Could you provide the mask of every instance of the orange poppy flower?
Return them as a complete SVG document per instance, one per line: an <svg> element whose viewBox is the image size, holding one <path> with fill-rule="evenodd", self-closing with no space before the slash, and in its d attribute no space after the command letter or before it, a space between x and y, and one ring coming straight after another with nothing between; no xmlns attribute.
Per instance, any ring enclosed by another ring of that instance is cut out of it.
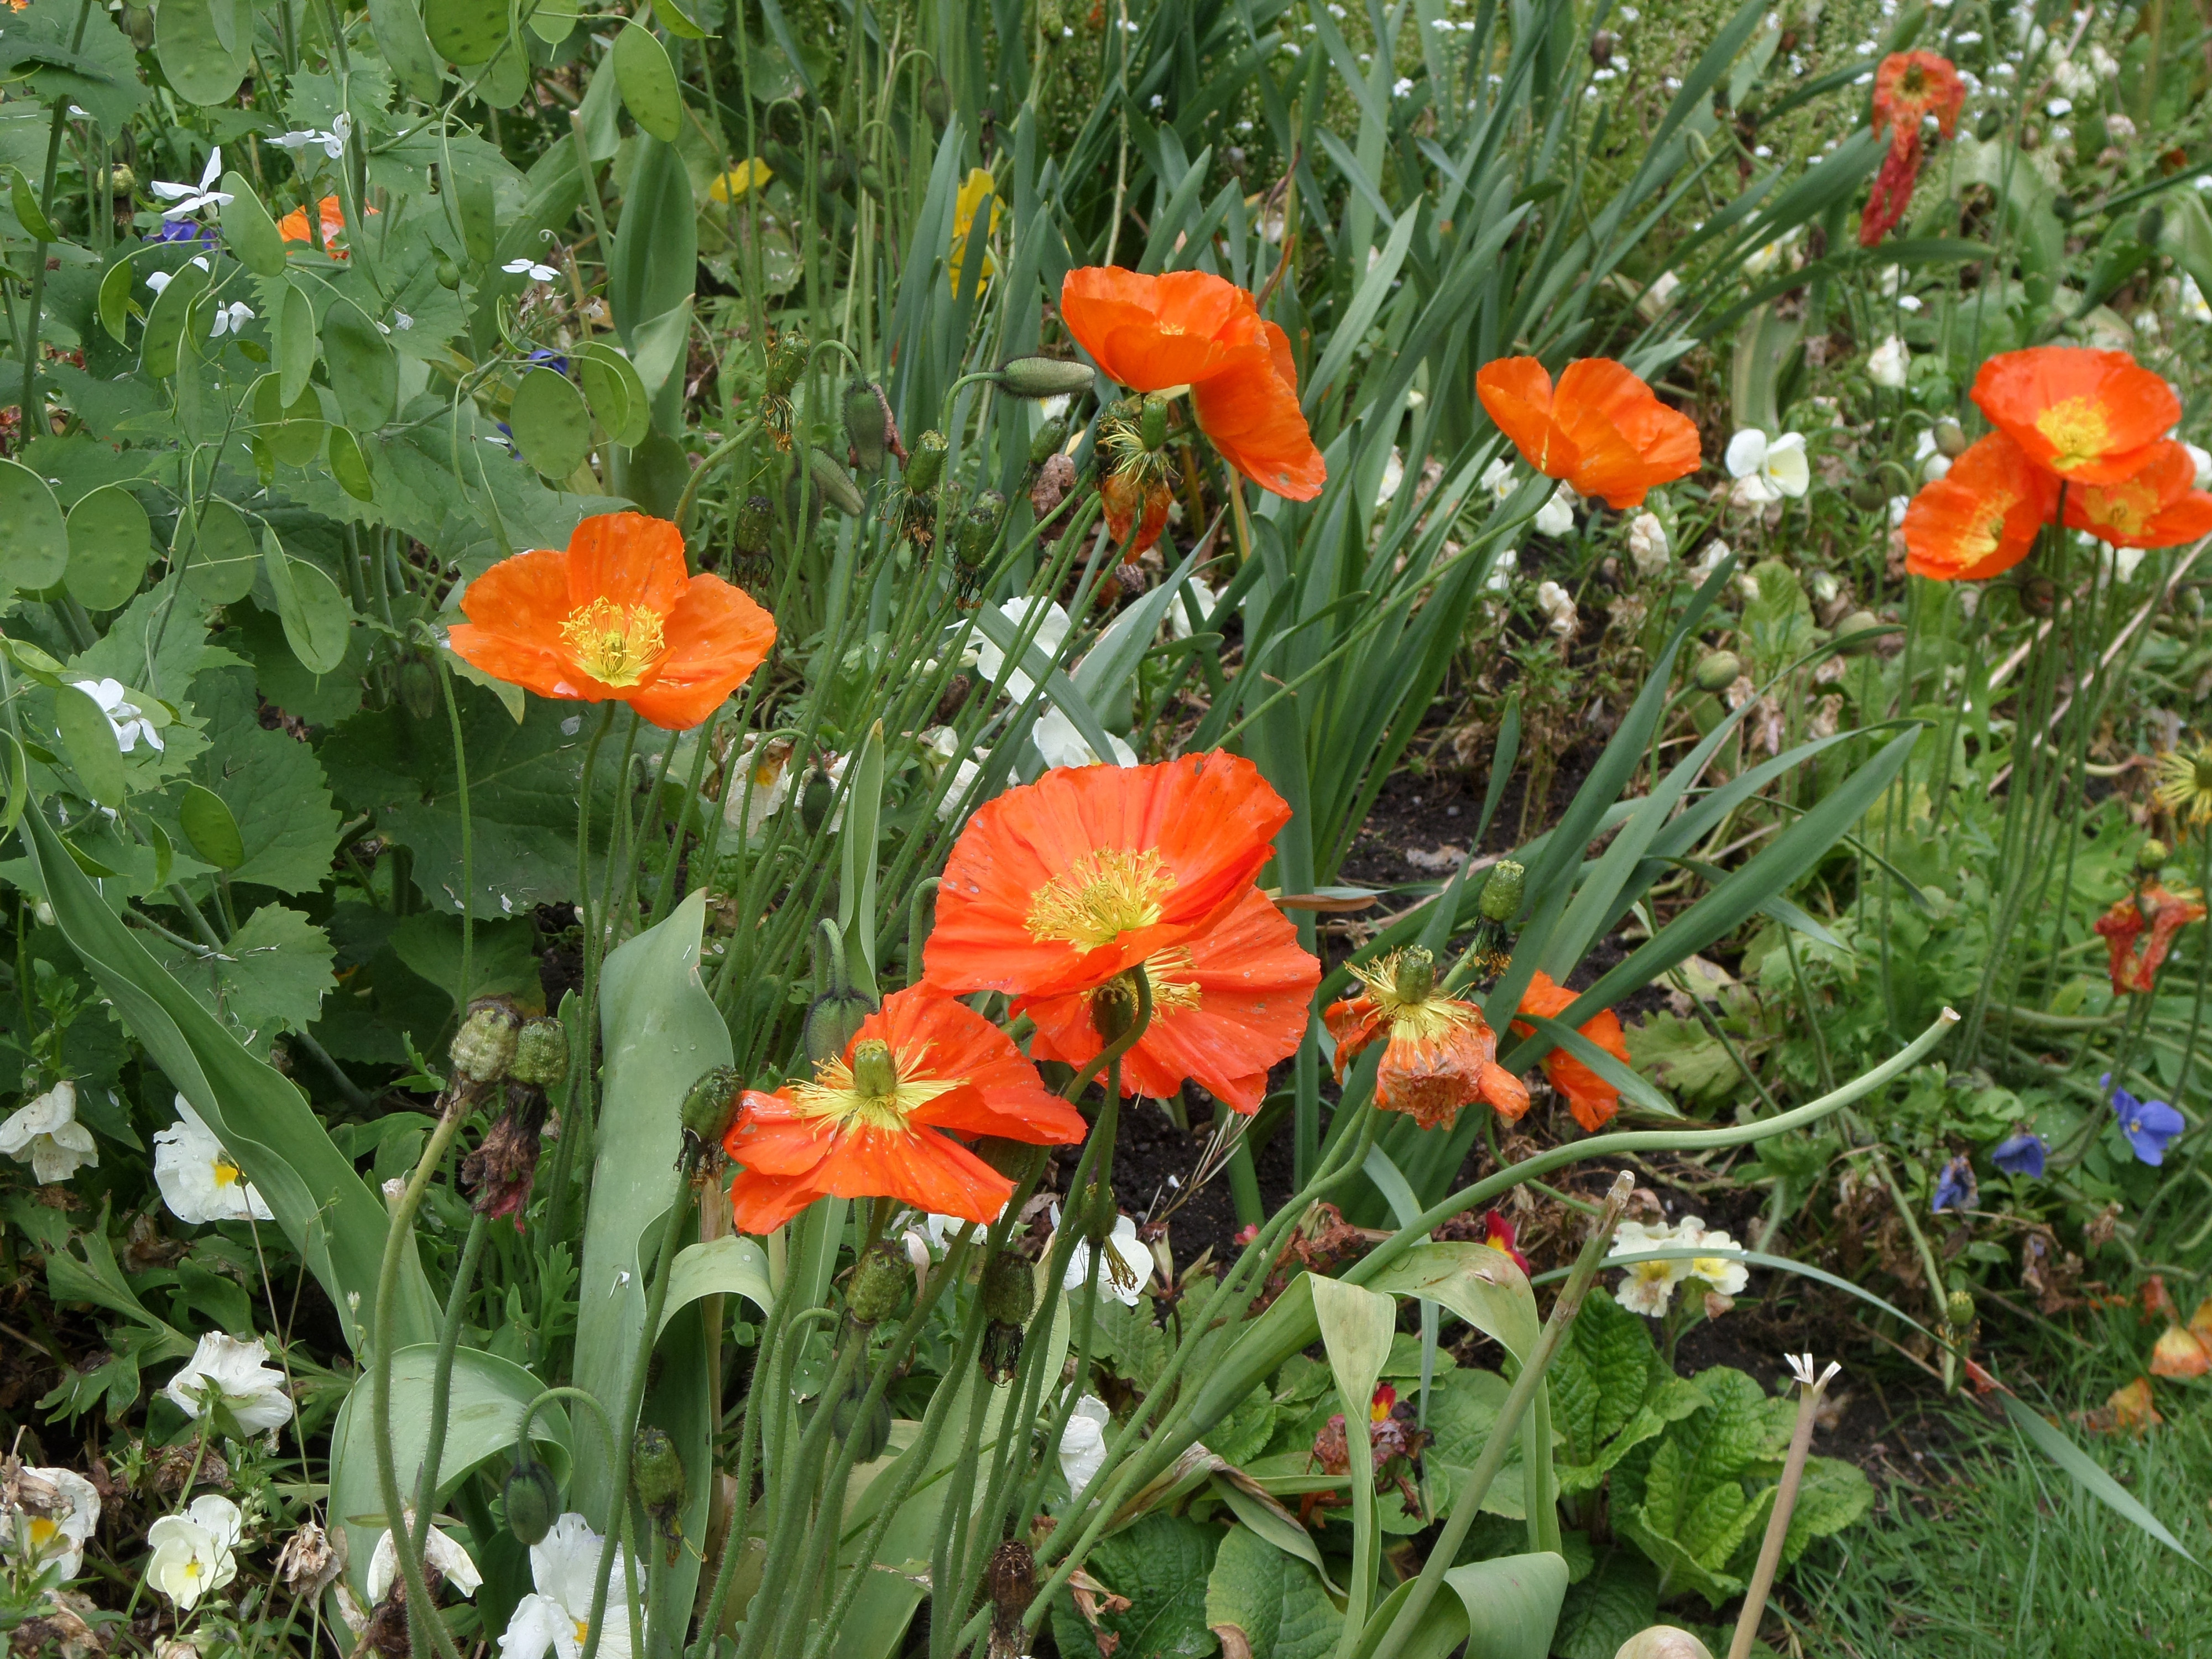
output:
<svg viewBox="0 0 2212 1659"><path fill-rule="evenodd" d="M1567 1100L1573 1116L1584 1131L1596 1132L1617 1113L1619 1091L1590 1066L1563 1048L1555 1048L1542 1061L1548 1080ZM1580 994L1559 986L1540 970L1535 974L1522 998L1519 1012L1547 1018L1555 1017L1577 1000ZM1630 1058L1619 1018L1609 1009L1601 1011L1578 1028L1581 1035L1626 1065ZM1516 1035L1530 1036L1536 1028L1517 1019L1510 1027Z"/></svg>
<svg viewBox="0 0 2212 1659"><path fill-rule="evenodd" d="M1154 955L1145 964L1152 994L1152 1018L1121 1063L1124 1094L1171 1097L1185 1080L1194 1081L1241 1114L1257 1112L1271 1066L1296 1052L1304 1030L1309 1003L1320 975L1319 962L1298 944L1295 927L1257 888L1249 888L1234 908L1206 931ZM1103 1043L1092 1019L1093 1001L1107 991L1091 990L1026 1000L1016 1005L1038 1028L1030 1045L1031 1055L1079 1066L1097 1055Z"/></svg>
<svg viewBox="0 0 2212 1659"><path fill-rule="evenodd" d="M1408 1114L1423 1128L1453 1126L1462 1108L1479 1098L1486 1100L1509 1124L1524 1114L1530 1102L1522 1080L1495 1063L1496 1038L1476 1005L1437 992L1431 953L1417 948L1392 953L1375 962L1350 967L1364 990L1325 1009L1323 1019L1336 1043L1335 1070L1340 1081L1356 1056L1379 1038L1386 1043L1374 1088L1376 1106Z"/></svg>
<svg viewBox="0 0 2212 1659"><path fill-rule="evenodd" d="M2043 346L1998 355L1984 362L1972 391L1974 400L1990 419L2019 444L2030 460L2076 484L2112 484L2131 477L2150 459L2149 452L2180 418L2180 402L2166 382L2123 352L2082 347Z"/></svg>
<svg viewBox="0 0 2212 1659"><path fill-rule="evenodd" d="M1639 506L1650 489L1695 471L1701 458L1695 422L1659 402L1646 383L1617 362L1600 357L1571 362L1556 383L1534 356L1498 359L1482 366L1477 375L1477 394L1494 422L1535 471L1567 483L1582 495L1603 497L1616 510Z"/></svg>
<svg viewBox="0 0 2212 1659"><path fill-rule="evenodd" d="M1206 930L1238 904L1272 853L1272 838L1290 817L1290 808L1246 759L1216 751L1153 765L1057 769L1031 784L1006 792L976 811L951 854L938 893L935 924L924 951L925 978L955 994L991 990L1036 998L1091 989Z"/></svg>
<svg viewBox="0 0 2212 1659"><path fill-rule="evenodd" d="M2154 978L2180 928L2207 915L2206 907L2152 883L2138 895L2116 902L2094 926L2094 931L2106 939L2109 955L2108 973L2114 994L2149 994L2154 988ZM2150 934L2139 952L2136 943L2148 924Z"/></svg>
<svg viewBox="0 0 2212 1659"><path fill-rule="evenodd" d="M894 993L860 1026L841 1058L820 1064L812 1080L789 1084L773 1093L747 1091L723 1147L743 1168L730 1188L733 1224L743 1233L769 1232L820 1197L894 1197L928 1212L987 1223L997 1218L1014 1185L952 1137L990 1136L1046 1146L1080 1142L1087 1130L1081 1115L1048 1089L1011 1039L980 1014L924 985Z"/></svg>
<svg viewBox="0 0 2212 1659"><path fill-rule="evenodd" d="M1909 572L1936 580L1983 580L2001 574L2028 556L2040 526L2053 518L2057 494L2057 479L2031 462L2017 443L2000 430L1980 438L1960 455L1947 476L1923 487L1909 504L1902 525Z"/></svg>
<svg viewBox="0 0 2212 1659"><path fill-rule="evenodd" d="M665 729L682 730L701 724L763 659L776 639L774 619L742 591L711 574L689 575L681 534L673 524L631 512L590 517L579 523L565 551L531 550L498 562L469 586L461 605L470 621L448 630L453 652L484 672L548 697L592 702L627 701L641 718Z"/></svg>
<svg viewBox="0 0 2212 1659"><path fill-rule="evenodd" d="M338 245L347 230L340 198L335 195L323 197L318 204L320 233L324 248L336 258L347 258L347 251ZM309 242L313 240L305 205L289 211L277 222L281 239L289 242ZM368 210L372 215L379 210L372 207Z"/></svg>
<svg viewBox="0 0 2212 1659"><path fill-rule="evenodd" d="M2068 491L2064 502L2066 523L2115 546L2157 548L2174 545L2212 532L2212 494L2194 488L2195 465L2184 444L2166 440L2152 446L2142 465L2131 476L2115 483L2084 485Z"/></svg>
<svg viewBox="0 0 2212 1659"><path fill-rule="evenodd" d="M1109 378L1139 392L1190 391L1196 423L1232 467L1269 492L1301 501L1318 495L1328 473L1297 402L1296 369L1287 337L1278 325L1260 317L1252 294L1218 276L1193 270L1146 276L1115 266L1072 270L1063 282L1060 307L1066 329Z"/></svg>
<svg viewBox="0 0 2212 1659"><path fill-rule="evenodd" d="M1877 137L1888 128L1893 152L1917 139L1924 118L1934 114L1944 139L1953 137L1966 91L1954 64L1937 53L1917 50L1887 55L1876 70L1872 100L1872 127Z"/></svg>

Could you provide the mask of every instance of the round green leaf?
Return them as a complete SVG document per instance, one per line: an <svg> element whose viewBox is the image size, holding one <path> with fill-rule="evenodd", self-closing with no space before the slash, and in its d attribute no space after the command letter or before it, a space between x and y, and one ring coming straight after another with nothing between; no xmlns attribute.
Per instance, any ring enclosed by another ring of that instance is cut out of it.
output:
<svg viewBox="0 0 2212 1659"><path fill-rule="evenodd" d="M374 500L374 486L368 459L353 432L343 425L333 425L329 428L328 452L332 474L342 488L355 499L366 502Z"/></svg>
<svg viewBox="0 0 2212 1659"><path fill-rule="evenodd" d="M281 378L280 402L288 409L296 403L306 389L321 345L316 332L312 301L301 289L288 283L275 309L276 364Z"/></svg>
<svg viewBox="0 0 2212 1659"><path fill-rule="evenodd" d="M676 143L683 125L683 103L676 75L665 47L651 30L631 20L617 37L612 52L613 67L623 100L641 129L670 144Z"/></svg>
<svg viewBox="0 0 2212 1659"><path fill-rule="evenodd" d="M522 101L531 85L530 65L525 51L519 43L491 58L478 74L474 88L477 96L493 108L514 108Z"/></svg>
<svg viewBox="0 0 2212 1659"><path fill-rule="evenodd" d="M708 38L707 30L690 14L696 8L696 0L691 7L678 4L678 0L656 0L655 13L672 34L687 40L703 40Z"/></svg>
<svg viewBox="0 0 2212 1659"><path fill-rule="evenodd" d="M510 37L510 0L424 0L423 19L429 44L447 61L462 66L486 63Z"/></svg>
<svg viewBox="0 0 2212 1659"><path fill-rule="evenodd" d="M252 273L270 278L282 276L286 265L286 247L275 222L246 178L234 170L225 174L222 188L233 198L221 209L221 225L224 242Z"/></svg>
<svg viewBox="0 0 2212 1659"><path fill-rule="evenodd" d="M304 387L289 406L283 399L281 374L271 374L260 376L251 392L252 411L259 435L276 460L293 466L307 466L322 450L325 426L319 401L313 386Z"/></svg>
<svg viewBox="0 0 2212 1659"><path fill-rule="evenodd" d="M210 274L189 262L176 271L155 301L148 316L141 343L142 367L156 379L168 378L176 372L179 347L187 327L191 306L208 289Z"/></svg>
<svg viewBox="0 0 2212 1659"><path fill-rule="evenodd" d="M0 586L16 591L47 589L62 579L70 557L66 526L59 504L44 479L27 467L13 460L0 460Z"/></svg>
<svg viewBox="0 0 2212 1659"><path fill-rule="evenodd" d="M163 0L155 15L155 55L172 88L191 103L206 107L227 104L236 94L251 65L252 15L249 0Z"/></svg>
<svg viewBox="0 0 2212 1659"><path fill-rule="evenodd" d="M196 855L207 863L225 871L237 868L246 861L241 834L231 809L219 795L197 782L187 787L179 808L179 823Z"/></svg>
<svg viewBox="0 0 2212 1659"><path fill-rule="evenodd" d="M376 430L388 422L397 411L398 368L396 356L382 331L350 301L334 300L324 315L321 338L323 354L329 368L331 383L347 424L362 430Z"/></svg>
<svg viewBox="0 0 2212 1659"><path fill-rule="evenodd" d="M74 685L64 685L56 693L56 715L62 746L88 796L111 809L121 806L126 793L125 766L115 731L106 714L90 695Z"/></svg>
<svg viewBox="0 0 2212 1659"><path fill-rule="evenodd" d="M317 677L336 669L344 659L354 613L331 577L317 565L287 556L273 529L264 528L262 557L288 643L302 666Z"/></svg>
<svg viewBox="0 0 2212 1659"><path fill-rule="evenodd" d="M98 295L98 315L102 326L118 344L126 343L127 320L131 310L131 287L136 276L132 261L127 257L118 258L102 276Z"/></svg>
<svg viewBox="0 0 2212 1659"><path fill-rule="evenodd" d="M182 572L185 590L196 602L210 605L232 604L250 592L260 556L245 517L228 501L215 497L206 503L195 528L191 514L181 514L171 553L171 569Z"/></svg>
<svg viewBox="0 0 2212 1659"><path fill-rule="evenodd" d="M611 441L628 447L640 443L650 427L651 412L648 395L633 364L617 349L605 342L594 342L580 348L574 355L584 393L594 417Z"/></svg>
<svg viewBox="0 0 2212 1659"><path fill-rule="evenodd" d="M69 592L89 611L111 611L126 603L137 592L154 551L149 518L135 496L121 484L108 484L83 496L67 514L68 561L64 579Z"/></svg>
<svg viewBox="0 0 2212 1659"><path fill-rule="evenodd" d="M556 480L568 478L584 462L590 447L592 417L582 394L565 377L547 367L531 369L518 386L509 412L509 428L524 458L539 473Z"/></svg>
<svg viewBox="0 0 2212 1659"><path fill-rule="evenodd" d="M403 88L422 102L435 105L440 100L443 72L414 0L368 0L368 9L371 29L381 55Z"/></svg>
<svg viewBox="0 0 2212 1659"><path fill-rule="evenodd" d="M542 3L529 14L529 22L532 32L549 46L558 46L566 41L578 20L579 15Z"/></svg>

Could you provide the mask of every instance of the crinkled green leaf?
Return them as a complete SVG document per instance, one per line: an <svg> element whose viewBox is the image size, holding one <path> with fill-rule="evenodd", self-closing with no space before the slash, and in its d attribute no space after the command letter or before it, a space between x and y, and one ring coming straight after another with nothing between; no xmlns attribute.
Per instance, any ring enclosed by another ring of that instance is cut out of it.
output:
<svg viewBox="0 0 2212 1659"><path fill-rule="evenodd" d="M1607 1553L1591 1573L1570 1586L1564 1601L1552 1648L1558 1659L1613 1659L1623 1642L1655 1622L1657 1615L1658 1578L1651 1564L1630 1548L1615 1548Z"/></svg>
<svg viewBox="0 0 2212 1659"><path fill-rule="evenodd" d="M1198 1659L1219 1647L1207 1621L1208 1588L1221 1534L1218 1528L1203 1526L1183 1516L1153 1512L1100 1542L1091 1553L1087 1565L1091 1575L1133 1603L1127 1612L1101 1614L1100 1629L1119 1638L1113 1659ZM1065 1592L1052 1607L1054 1634L1062 1654L1083 1655L1097 1652L1093 1635Z"/></svg>
<svg viewBox="0 0 2212 1659"><path fill-rule="evenodd" d="M1313 1567L1239 1525L1222 1537L1206 1585L1204 1619L1210 1628L1232 1625L1243 1634L1252 1654L1275 1659L1316 1659L1333 1651L1340 1633L1342 1616L1330 1602Z"/></svg>
<svg viewBox="0 0 2212 1659"><path fill-rule="evenodd" d="M1784 1561L1793 1565L1813 1539L1831 1535L1855 1523L1871 1509L1874 1495L1870 1481L1857 1466L1840 1460L1814 1456L1807 1461L1784 1545Z"/></svg>
<svg viewBox="0 0 2212 1659"><path fill-rule="evenodd" d="M256 1052L264 1052L276 1029L303 1030L318 1018L323 996L334 988L332 948L326 935L301 913L274 903L257 908L228 940L222 952L175 953L167 962L173 974L210 1008L228 1020Z"/></svg>
<svg viewBox="0 0 2212 1659"><path fill-rule="evenodd" d="M252 676L247 672L228 670L198 682L196 704L206 721L210 747L198 769L203 782L231 809L245 852L244 860L230 873L233 880L299 894L316 890L329 873L341 823L313 750L283 732L266 730L259 724Z"/></svg>

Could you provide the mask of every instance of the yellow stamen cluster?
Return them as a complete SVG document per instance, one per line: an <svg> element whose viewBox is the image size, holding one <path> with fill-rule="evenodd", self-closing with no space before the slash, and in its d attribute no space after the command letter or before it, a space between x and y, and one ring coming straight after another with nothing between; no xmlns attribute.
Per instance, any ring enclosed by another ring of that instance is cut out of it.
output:
<svg viewBox="0 0 2212 1659"><path fill-rule="evenodd" d="M924 1079L914 1076L922 1053L901 1057L882 1041L871 1039L855 1044L851 1063L838 1058L818 1066L815 1079L793 1085L791 1097L802 1116L833 1120L832 1127L841 1133L856 1128L908 1133L910 1114L922 1104L961 1085L958 1079Z"/></svg>
<svg viewBox="0 0 2212 1659"><path fill-rule="evenodd" d="M2110 432L2103 409L2092 399L2074 397L2054 404L2036 416L2035 428L2053 447L2052 469L2063 472L2100 458L2106 447Z"/></svg>
<svg viewBox="0 0 2212 1659"><path fill-rule="evenodd" d="M1088 951L1110 945L1123 933L1152 926L1159 921L1162 900L1176 888L1176 879L1155 850L1106 848L1086 851L1071 862L1066 872L1048 882L1034 895L1024 920L1027 931L1037 941L1060 940Z"/></svg>
<svg viewBox="0 0 2212 1659"><path fill-rule="evenodd" d="M626 606L604 597L571 613L562 627L562 635L580 667L595 679L611 687L628 687L641 682L665 649L662 617L645 606Z"/></svg>

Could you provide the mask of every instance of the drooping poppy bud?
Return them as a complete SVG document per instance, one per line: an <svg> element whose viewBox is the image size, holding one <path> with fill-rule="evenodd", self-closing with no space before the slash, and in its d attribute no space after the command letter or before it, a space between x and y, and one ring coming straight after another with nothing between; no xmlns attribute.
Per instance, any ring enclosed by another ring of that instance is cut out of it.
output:
<svg viewBox="0 0 2212 1659"><path fill-rule="evenodd" d="M819 497L848 516L857 517L865 511L865 498L857 484L832 456L822 449L810 449L807 453L808 471Z"/></svg>
<svg viewBox="0 0 2212 1659"><path fill-rule="evenodd" d="M933 489L941 476L949 442L942 432L929 428L920 434L905 469L905 483L909 490L918 492Z"/></svg>
<svg viewBox="0 0 2212 1659"><path fill-rule="evenodd" d="M1712 693L1723 691L1742 675L1741 660L1733 652L1716 651L1706 653L1698 659L1692 671L1693 682L1699 690Z"/></svg>
<svg viewBox="0 0 2212 1659"><path fill-rule="evenodd" d="M1040 466L1059 451L1066 436L1067 423L1064 418L1054 417L1044 422L1032 438L1028 456L1032 465Z"/></svg>
<svg viewBox="0 0 2212 1659"><path fill-rule="evenodd" d="M546 1536L560 1510L560 1492L552 1472L525 1450L519 1450L514 1465L505 1481L502 1496L507 1528L516 1540L526 1547L537 1546Z"/></svg>
<svg viewBox="0 0 2212 1659"><path fill-rule="evenodd" d="M997 386L1012 395L1031 399L1042 399L1057 396L1079 395L1093 387L1095 372L1087 365L1078 362L1032 356L1012 359L996 370Z"/></svg>
<svg viewBox="0 0 2212 1659"><path fill-rule="evenodd" d="M743 1079L734 1067L726 1066L713 1067L696 1080L687 1093L680 1109L686 1154L694 1160L720 1142L732 1121L743 1086Z"/></svg>
<svg viewBox="0 0 2212 1659"><path fill-rule="evenodd" d="M886 453L896 444L896 426L881 386L872 382L857 379L849 384L843 400L844 423L853 461L858 470L872 475L880 471Z"/></svg>

